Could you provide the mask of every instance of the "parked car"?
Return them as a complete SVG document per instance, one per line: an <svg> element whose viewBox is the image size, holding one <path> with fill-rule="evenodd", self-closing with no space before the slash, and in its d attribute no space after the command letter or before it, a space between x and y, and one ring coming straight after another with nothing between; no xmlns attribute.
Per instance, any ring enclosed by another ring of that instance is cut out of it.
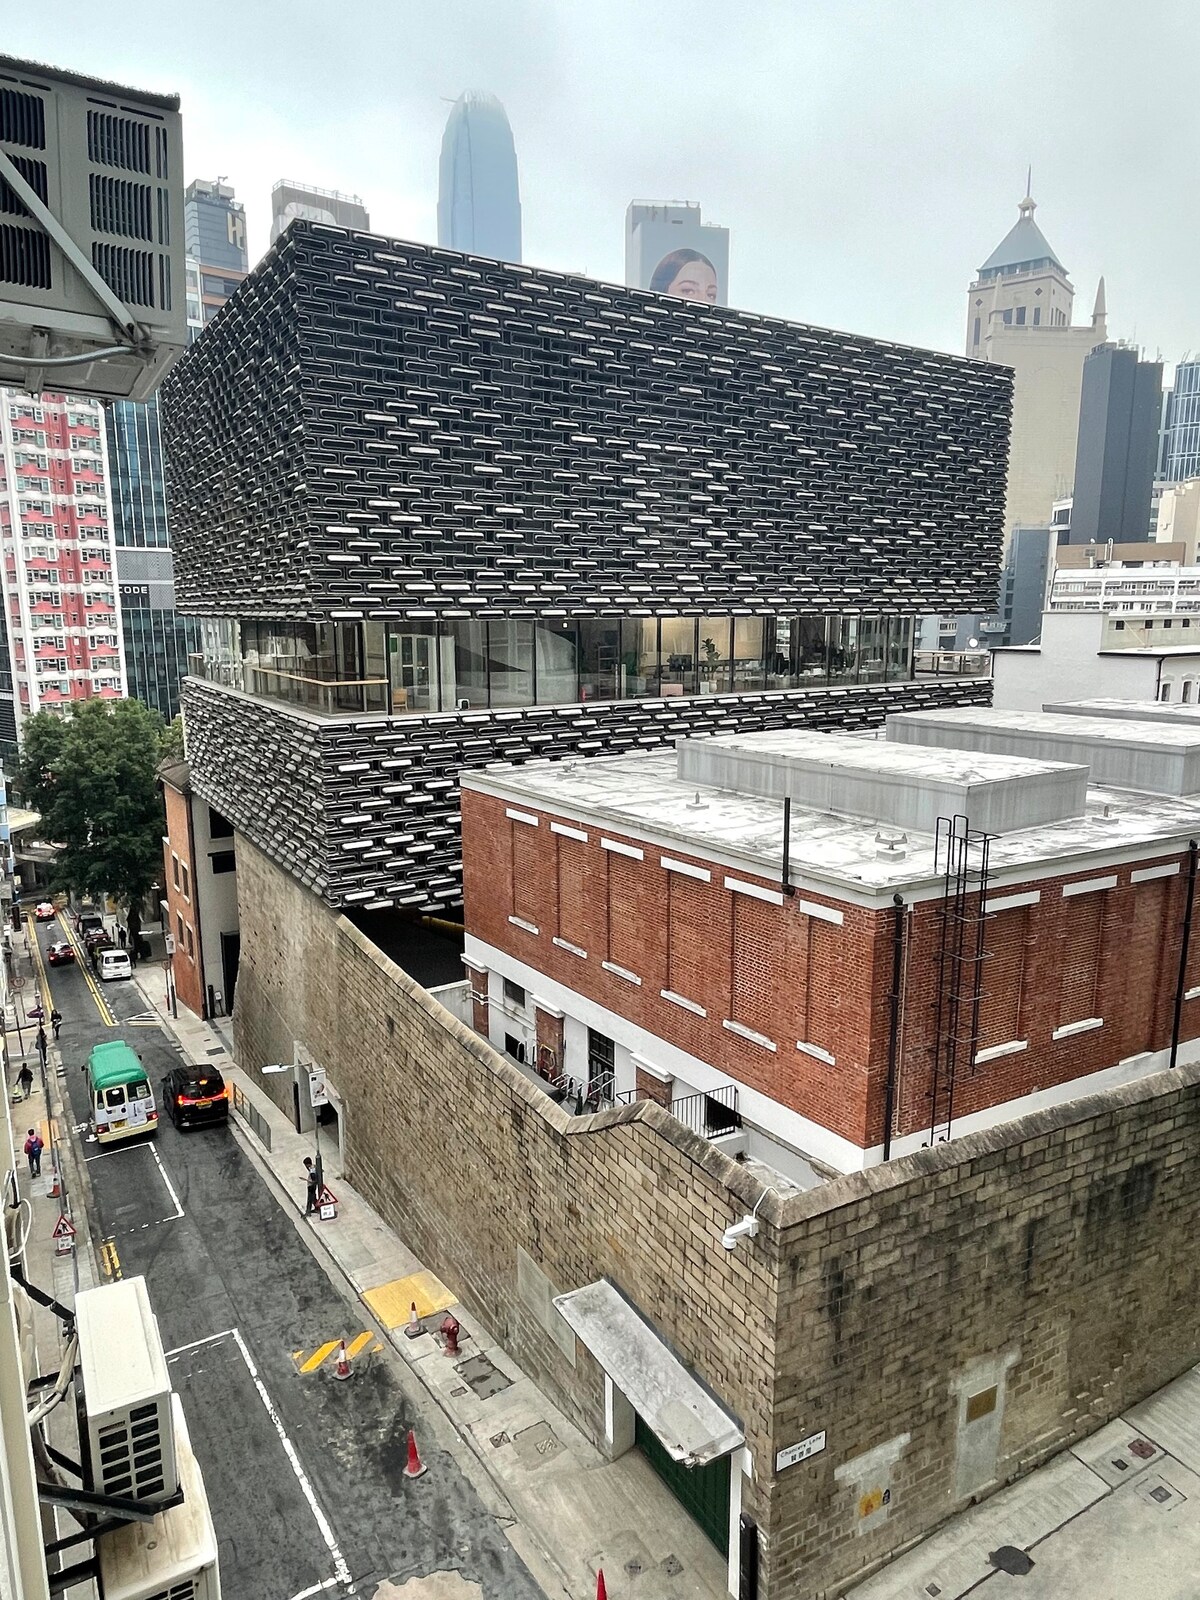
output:
<svg viewBox="0 0 1200 1600"><path fill-rule="evenodd" d="M103 917L97 913L85 913L81 912L75 916L75 928L78 935L85 939L90 935L104 932L104 924Z"/></svg>
<svg viewBox="0 0 1200 1600"><path fill-rule="evenodd" d="M162 1105L172 1122L179 1128L228 1121L229 1092L221 1073L211 1066L181 1065L173 1069L162 1079Z"/></svg>
<svg viewBox="0 0 1200 1600"><path fill-rule="evenodd" d="M132 965L128 952L113 948L105 948L98 953L97 970L100 980L104 982L132 978Z"/></svg>
<svg viewBox="0 0 1200 1600"><path fill-rule="evenodd" d="M99 952L105 949L116 948L106 932L101 930L88 933L84 938L85 949L92 961L93 965L96 965Z"/></svg>
<svg viewBox="0 0 1200 1600"><path fill-rule="evenodd" d="M36 922L54 921L57 913L55 905L49 901L43 901L36 905L34 914Z"/></svg>
<svg viewBox="0 0 1200 1600"><path fill-rule="evenodd" d="M47 951L47 958L49 965L54 966L74 963L76 959L76 953L73 945L65 941L57 941L49 945Z"/></svg>

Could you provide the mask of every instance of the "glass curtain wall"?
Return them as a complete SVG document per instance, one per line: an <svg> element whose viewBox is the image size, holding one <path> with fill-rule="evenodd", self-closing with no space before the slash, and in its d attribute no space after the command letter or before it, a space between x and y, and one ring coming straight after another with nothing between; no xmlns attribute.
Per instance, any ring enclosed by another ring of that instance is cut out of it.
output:
<svg viewBox="0 0 1200 1600"><path fill-rule="evenodd" d="M784 615L768 617L592 618L539 621L491 619L295 623L279 620L205 621L193 670L230 686L326 712L418 712L499 708L876 683L911 679L914 619L873 615Z"/></svg>

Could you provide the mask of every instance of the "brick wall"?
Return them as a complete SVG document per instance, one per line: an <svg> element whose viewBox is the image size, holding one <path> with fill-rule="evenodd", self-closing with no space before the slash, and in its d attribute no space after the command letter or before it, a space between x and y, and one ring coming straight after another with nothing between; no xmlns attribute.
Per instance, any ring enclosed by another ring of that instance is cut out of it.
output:
<svg viewBox="0 0 1200 1600"><path fill-rule="evenodd" d="M200 940L195 909L197 890L193 872L194 856L190 798L168 783L163 783L167 830L164 846L164 882L169 911L167 930L177 942L171 970L178 1000L198 1016L206 1015Z"/></svg>
<svg viewBox="0 0 1200 1600"><path fill-rule="evenodd" d="M465 917L469 934L865 1149L883 1145L889 1038L893 910L864 908L805 888L779 906L724 888L727 875L771 891L779 885L753 872L736 873L684 848L657 847L621 830L563 818L523 800L519 812L540 824L512 820L513 802L468 787L462 794ZM1185 886L1184 875L1134 882L1139 870L1179 864L1180 857L1151 856L1136 862L1032 880L1015 887L1037 903L1004 906L1009 887L990 892L1002 907L987 917L980 975L979 1052L1014 1047L976 1065L961 1047L955 1070L953 1117L959 1119L1169 1047ZM942 902L925 900L907 910L903 1016L893 1137L916 1136L931 1127L936 1042L950 1027L944 1004L940 1014ZM563 826L588 835L572 841L569 923L562 922ZM1185 1003L1181 1038L1200 1037L1200 998ZM728 1019L774 1043L774 1052L723 1027ZM708 883L662 866L663 858L711 875ZM1111 877L1116 886L1073 894L1072 887ZM1103 1024L1054 1038L1056 1030L1098 1020ZM970 990L957 1031L970 1034ZM661 995L664 989L700 1008L703 1015ZM622 843L633 856L606 848L603 841Z"/></svg>
<svg viewBox="0 0 1200 1600"><path fill-rule="evenodd" d="M574 1363L517 1289L517 1248L527 1252L562 1292L608 1274L743 1422L754 1463L744 1502L762 1531L762 1600L835 1590L982 1494L1095 1428L1198 1360L1196 1231L1200 1224L1200 1067L1190 1066L840 1179L788 1200L767 1193L759 1238L725 1253L719 1235L758 1195L748 1175L649 1102L573 1119L414 985L363 936L238 838L243 953L236 1020L238 1057L248 1069L289 1056L298 1037L327 1068L344 1101L349 1178L594 1439L602 1432L601 1376L582 1347ZM824 1429L823 1453L775 1473L775 1452ZM993 1445L964 1419L966 1401L992 1392ZM287 1079L260 1080L287 1104Z"/></svg>

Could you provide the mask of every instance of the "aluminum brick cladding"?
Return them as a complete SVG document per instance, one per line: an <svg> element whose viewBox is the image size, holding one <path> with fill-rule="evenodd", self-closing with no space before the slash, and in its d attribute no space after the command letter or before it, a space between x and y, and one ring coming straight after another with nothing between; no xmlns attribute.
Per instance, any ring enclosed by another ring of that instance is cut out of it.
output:
<svg viewBox="0 0 1200 1600"><path fill-rule="evenodd" d="M168 379L163 394L179 609L208 615L289 617L643 614L855 609L909 613L990 609L996 603L1012 375L992 365L300 221L283 236Z"/></svg>

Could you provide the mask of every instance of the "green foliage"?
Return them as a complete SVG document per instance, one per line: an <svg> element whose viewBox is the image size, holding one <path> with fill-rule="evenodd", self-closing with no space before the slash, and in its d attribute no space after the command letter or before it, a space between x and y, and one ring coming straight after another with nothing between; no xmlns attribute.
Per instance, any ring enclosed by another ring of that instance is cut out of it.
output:
<svg viewBox="0 0 1200 1600"><path fill-rule="evenodd" d="M64 718L44 710L25 723L17 783L26 804L42 814L41 836L60 847L52 873L52 887L99 900L107 893L127 909L130 932L136 936L140 902L162 871L163 806L155 774L163 752L164 730L161 717L138 700L108 701L97 699L76 703Z"/></svg>
<svg viewBox="0 0 1200 1600"><path fill-rule="evenodd" d="M185 760L185 750L182 714L177 714L171 723L167 725L162 736L160 751L160 760L175 762Z"/></svg>

